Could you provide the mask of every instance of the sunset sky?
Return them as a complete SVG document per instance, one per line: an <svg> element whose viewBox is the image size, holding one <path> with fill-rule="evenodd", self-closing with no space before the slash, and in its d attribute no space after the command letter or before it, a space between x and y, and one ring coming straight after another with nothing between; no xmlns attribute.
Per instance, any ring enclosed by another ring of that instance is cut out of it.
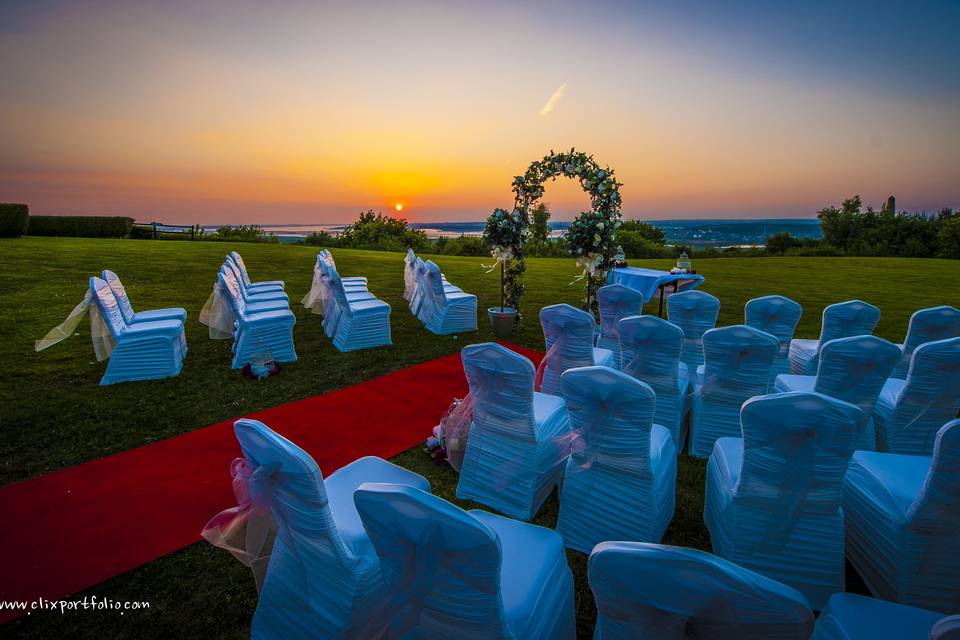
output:
<svg viewBox="0 0 960 640"><path fill-rule="evenodd" d="M811 217L818 208L857 193L876 206L893 193L902 209L935 210L960 203L960 3L610 2L220 2L0 1L0 201L26 202L36 214L119 214L171 223L333 223L353 220L361 209L392 209L399 202L411 221L480 220L495 207L511 205L511 178L548 151L578 147L614 169L621 183L626 217ZM557 181L544 196L557 219L569 219L589 203L576 184Z"/></svg>

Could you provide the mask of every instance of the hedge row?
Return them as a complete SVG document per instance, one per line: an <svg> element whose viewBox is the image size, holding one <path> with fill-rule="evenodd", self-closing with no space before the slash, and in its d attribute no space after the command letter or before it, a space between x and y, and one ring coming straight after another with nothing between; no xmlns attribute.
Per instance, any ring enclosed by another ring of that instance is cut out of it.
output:
<svg viewBox="0 0 960 640"><path fill-rule="evenodd" d="M0 237L18 237L27 233L28 227L29 213L28 206L24 204L10 203L0 203Z"/></svg>
<svg viewBox="0 0 960 640"><path fill-rule="evenodd" d="M29 223L28 235L35 236L101 237L106 238L119 238L126 237L130 232L134 218L126 217L84 216L30 216Z"/></svg>

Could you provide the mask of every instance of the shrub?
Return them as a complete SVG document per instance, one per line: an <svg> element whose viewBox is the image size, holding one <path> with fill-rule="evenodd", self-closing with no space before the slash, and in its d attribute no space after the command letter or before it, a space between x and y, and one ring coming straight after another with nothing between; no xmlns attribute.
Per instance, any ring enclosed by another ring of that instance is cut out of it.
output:
<svg viewBox="0 0 960 640"><path fill-rule="evenodd" d="M782 232L768 236L765 247L768 253L781 255L792 249L799 249L802 245L801 240L792 235L788 232Z"/></svg>
<svg viewBox="0 0 960 640"><path fill-rule="evenodd" d="M438 251L444 255L463 256L488 256L489 252L481 238L477 237L471 237L461 236L458 238L439 238L436 244ZM439 242L444 239L446 242Z"/></svg>
<svg viewBox="0 0 960 640"><path fill-rule="evenodd" d="M626 258L631 259L661 258L670 256L671 252L666 247L655 243L637 231L624 231L620 228L617 233L617 238Z"/></svg>
<svg viewBox="0 0 960 640"><path fill-rule="evenodd" d="M627 232L632 232L637 233L642 237L655 244L662 246L666 244L666 237L664 231L658 227L639 220L623 220L618 230L618 235Z"/></svg>
<svg viewBox="0 0 960 640"><path fill-rule="evenodd" d="M28 232L29 218L29 212L27 204L7 203L0 203L0 237L18 237L23 235Z"/></svg>
<svg viewBox="0 0 960 640"><path fill-rule="evenodd" d="M953 215L944 220L939 232L938 237L939 256L945 258L960 259L960 215Z"/></svg>
<svg viewBox="0 0 960 640"><path fill-rule="evenodd" d="M407 219L387 217L381 213L374 214L372 209L362 213L357 221L343 230L337 239L340 247L351 248L403 252L409 247L416 252L427 251L430 247L430 242L425 232L408 228Z"/></svg>
<svg viewBox="0 0 960 640"><path fill-rule="evenodd" d="M80 237L115 238L122 238L127 236L132 228L133 218L117 216L113 217L103 216L30 216L29 221L28 235L35 236Z"/></svg>
<svg viewBox="0 0 960 640"><path fill-rule="evenodd" d="M311 233L304 238L303 242L308 245L323 247L338 247L338 238L324 230Z"/></svg>
<svg viewBox="0 0 960 640"><path fill-rule="evenodd" d="M241 242L272 243L277 243L279 239L274 235L265 235L263 229L258 225L243 225L235 226L225 225L217 228L213 234L203 234L202 240Z"/></svg>

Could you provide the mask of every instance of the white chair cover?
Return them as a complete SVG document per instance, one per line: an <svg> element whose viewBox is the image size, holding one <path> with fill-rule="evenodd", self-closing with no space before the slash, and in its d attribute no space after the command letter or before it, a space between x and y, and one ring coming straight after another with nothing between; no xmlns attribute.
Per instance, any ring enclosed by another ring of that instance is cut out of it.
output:
<svg viewBox="0 0 960 640"><path fill-rule="evenodd" d="M541 308L539 316L549 357L544 368L541 392L559 396L560 377L563 372L570 368L596 365L614 367L613 353L607 349L594 347L595 329L596 325L593 315L568 304L557 304Z"/></svg>
<svg viewBox="0 0 960 640"><path fill-rule="evenodd" d="M467 640L515 639L572 640L574 635L573 583L560 536L550 529L522 523L481 511L465 511L437 497L404 485L363 484L355 494L357 508L378 554L389 596L389 607L384 617L391 638L455 638Z"/></svg>
<svg viewBox="0 0 960 640"><path fill-rule="evenodd" d="M960 610L960 500L960 420L951 420L938 431L932 457L859 451L854 454L843 483L843 508L847 523L847 555L874 595L881 598L948 614Z"/></svg>
<svg viewBox="0 0 960 640"><path fill-rule="evenodd" d="M749 398L767 393L771 367L780 343L774 336L745 325L735 325L708 330L703 337L703 348L706 359L694 376L690 418L690 455L703 458L709 455L717 438L728 436L735 437L740 435L740 413L742 404Z"/></svg>
<svg viewBox="0 0 960 640"><path fill-rule="evenodd" d="M844 518L840 508L841 484L854 448L863 413L854 405L816 393L795 392L757 397L744 402L741 414L743 438L719 438L708 463L704 518L715 554L784 583L805 594L814 609L822 608L831 594L844 589Z"/></svg>
<svg viewBox="0 0 960 640"><path fill-rule="evenodd" d="M686 364L680 361L683 342L683 333L679 326L657 317L649 315L624 318L618 325L623 372L650 385L656 395L656 410L654 422L667 428L671 433L676 451L681 449L684 437L683 422L687 409L689 382L689 371Z"/></svg>
<svg viewBox="0 0 960 640"><path fill-rule="evenodd" d="M429 485L423 477L375 457L361 458L325 479L310 455L257 420L238 420L233 427L245 458L231 465L240 505L215 516L204 529L204 537L214 544L226 548L257 573L268 563L251 629L251 637L280 639L314 637L335 638L380 637L387 626L383 614L386 604L379 562L354 505L353 492L367 480L406 484L429 492Z"/></svg>
<svg viewBox="0 0 960 640"><path fill-rule="evenodd" d="M677 466L676 451L669 430L653 422L656 397L650 386L626 374L607 367L568 368L561 376L561 389L567 405L572 433L571 455L567 460L560 500L560 509L556 530L563 536L567 547L588 553L599 543L608 540L660 541L674 513Z"/></svg>
<svg viewBox="0 0 960 640"><path fill-rule="evenodd" d="M878 450L915 455L930 455L937 432L942 425L956 416L960 403L960 337L921 344L914 350L906 381L893 378L886 381L874 409L874 421L876 430Z"/></svg>
<svg viewBox="0 0 960 640"><path fill-rule="evenodd" d="M668 320L682 329L684 336L684 343L681 359L687 365L691 372L704 362L702 340L704 333L715 327L719 313L720 303L719 299L705 292L692 290L673 294L667 298Z"/></svg>
<svg viewBox="0 0 960 640"><path fill-rule="evenodd" d="M863 411L865 421L862 426L857 449L876 450L876 441L873 417L875 404L886 381L900 359L900 349L892 343L876 336L866 335L832 340L824 344L820 352L817 376L779 375L776 380L775 390L779 392L798 391L815 391L856 405Z"/></svg>
<svg viewBox="0 0 960 640"><path fill-rule="evenodd" d="M789 353L791 373L798 375L815 375L818 365L819 350L828 341L840 338L871 334L880 318L880 310L876 307L860 300L852 300L827 306L823 311L821 332L819 340L791 339Z"/></svg>
<svg viewBox="0 0 960 640"><path fill-rule="evenodd" d="M905 379L908 371L913 352L921 344L960 336L960 310L949 306L941 306L919 310L912 315L909 323L906 337L902 346L902 357L892 377Z"/></svg>
<svg viewBox="0 0 960 640"><path fill-rule="evenodd" d="M775 336L780 342L779 349L772 368L772 379L778 374L790 374L789 347L797 325L802 317L803 309L798 303L786 297L778 295L770 295L752 299L745 304L745 324Z"/></svg>
<svg viewBox="0 0 960 640"><path fill-rule="evenodd" d="M882 638L915 638L919 640L957 640L960 616L942 617L939 613L851 593L838 593L831 596L826 606L820 613L811 640L878 640Z"/></svg>
<svg viewBox="0 0 960 640"><path fill-rule="evenodd" d="M605 285L596 291L600 315L600 330L596 345L598 347L610 350L613 354L613 368L621 368L620 341L618 330L618 324L623 318L642 315L644 301L643 296L640 292L619 284Z"/></svg>
<svg viewBox="0 0 960 640"><path fill-rule="evenodd" d="M678 640L682 638L695 638L703 640L808 640L814 624L813 614L805 597L790 587L713 555L693 549L635 542L605 542L596 546L589 558L589 582L597 604L598 614L595 637L604 640Z"/></svg>
<svg viewBox="0 0 960 640"><path fill-rule="evenodd" d="M560 397L534 392L534 368L530 360L496 343L482 343L465 347L461 355L469 387L473 413L473 425L470 430L456 494L458 498L474 500L515 518L528 521L534 516L559 479L570 447L569 424L565 403Z"/></svg>

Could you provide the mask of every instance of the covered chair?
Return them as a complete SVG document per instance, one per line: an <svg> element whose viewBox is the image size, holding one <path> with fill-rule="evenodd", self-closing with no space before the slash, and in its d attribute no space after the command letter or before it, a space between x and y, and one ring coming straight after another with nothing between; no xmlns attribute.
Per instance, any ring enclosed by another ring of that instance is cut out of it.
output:
<svg viewBox="0 0 960 640"><path fill-rule="evenodd" d="M422 306L422 320L427 329L435 334L444 335L477 331L477 299L475 295L466 293L459 290L455 292L447 292L439 267L431 261L427 261L425 265L424 280L424 302Z"/></svg>
<svg viewBox="0 0 960 640"><path fill-rule="evenodd" d="M719 299L703 291L692 290L673 294L667 298L668 320L682 329L684 336L684 341L681 359L687 365L691 372L704 362L702 339L705 332L715 327L719 313L720 305Z"/></svg>
<svg viewBox="0 0 960 640"><path fill-rule="evenodd" d="M554 531L478 510L466 511L440 498L408 486L366 483L354 493L357 509L378 555L388 594L388 607L381 619L389 626L388 638L454 638L468 640L514 639L573 640L575 629L572 575L564 551L562 538Z"/></svg>
<svg viewBox="0 0 960 640"><path fill-rule="evenodd" d="M673 324L654 315L626 317L618 325L623 372L650 385L656 395L656 410L653 422L667 428L671 433L675 449L679 452L684 441L683 421L686 414L689 384L689 371L686 364L680 361L683 339L683 331Z"/></svg>
<svg viewBox="0 0 960 640"><path fill-rule="evenodd" d="M457 498L474 500L515 518L529 520L534 516L561 476L569 448L569 422L565 402L557 396L534 392L534 367L529 359L495 343L482 343L465 347L461 353L464 371L469 385L473 417L456 492Z"/></svg>
<svg viewBox="0 0 960 640"><path fill-rule="evenodd" d="M94 336L95 341L99 341L98 356L110 356L107 368L100 384L107 385L126 381L156 379L177 376L180 372L187 349L183 321L176 319L157 320L126 324L119 304L111 288L105 280L95 276L90 278L89 285L96 311L106 328L108 335Z"/></svg>
<svg viewBox="0 0 960 640"><path fill-rule="evenodd" d="M409 303L413 295L416 288L416 276L414 268L416 257L412 249L408 247L404 260L404 287L403 298Z"/></svg>
<svg viewBox="0 0 960 640"><path fill-rule="evenodd" d="M838 593L831 596L827 604L818 617L811 640L878 640L885 638L928 640L957 640L960 636L960 616L945 617L936 612L850 593Z"/></svg>
<svg viewBox="0 0 960 640"><path fill-rule="evenodd" d="M892 376L896 378L905 379L908 371L913 352L921 344L960 336L960 310L949 306L941 306L919 310L912 315L909 323L906 338L901 346L902 352L902 357Z"/></svg>
<svg viewBox="0 0 960 640"><path fill-rule="evenodd" d="M690 415L690 456L705 457L710 454L717 439L724 436L736 437L740 435L740 414L743 403L752 397L767 393L771 369L779 344L778 340L772 335L745 325L736 325L709 330L703 337L705 364L700 366L694 376Z"/></svg>
<svg viewBox="0 0 960 640"><path fill-rule="evenodd" d="M960 337L921 344L914 351L906 380L891 378L886 381L875 406L874 417L878 450L887 452L930 456L938 429L945 423L955 417L960 406Z"/></svg>
<svg viewBox="0 0 960 640"><path fill-rule="evenodd" d="M429 484L424 477L376 457L365 457L348 464L325 479L311 455L256 420L239 419L233 428L245 458L234 463L235 487L239 479L250 499L246 506L246 535L269 526L276 531L271 553L268 542L258 555L270 554L251 628L251 638L260 639L381 637L386 625L383 615L387 601L378 560L353 501L354 491L366 481L387 482L429 491ZM237 522L244 524L234 508L215 517L204 530L207 540L230 539ZM251 521L268 519L267 523Z"/></svg>
<svg viewBox="0 0 960 640"><path fill-rule="evenodd" d="M618 328L618 324L623 318L642 315L644 301L642 294L638 291L619 284L602 286L597 292L600 315L600 332L595 346L610 350L613 354L613 368L621 368L620 343Z"/></svg>
<svg viewBox="0 0 960 640"><path fill-rule="evenodd" d="M960 612L960 441L960 420L953 420L939 429L932 457L861 451L855 452L843 483L843 511L846 518L847 556L874 595L881 598L945 613Z"/></svg>
<svg viewBox="0 0 960 640"><path fill-rule="evenodd" d="M819 340L801 339L790 340L789 354L791 373L798 375L815 375L817 370L819 350L826 342L839 338L871 334L880 318L880 310L876 307L860 300L852 300L827 306L823 311L821 332Z"/></svg>
<svg viewBox="0 0 960 640"><path fill-rule="evenodd" d="M588 567L589 584L596 601L598 615L594 635L594 640L673 640L681 638L696 638L708 640L746 639L767 640L808 640L814 625L813 614L805 597L792 588L711 554L694 549L636 542L605 542L596 546L590 555Z"/></svg>
<svg viewBox="0 0 960 640"><path fill-rule="evenodd" d="M293 341L293 330L296 320L295 314L287 308L268 310L262 310L244 302L238 282L231 272L225 269L218 274L220 290L224 292L228 303L228 311L235 329L234 336L232 368L242 368L248 364L270 362L291 362L297 359Z"/></svg>
<svg viewBox="0 0 960 640"><path fill-rule="evenodd" d="M132 324L157 320L177 320L183 323L187 317L187 311L182 308L164 308L138 312L134 311L124 287L119 277L113 271L103 270L102 276L109 286L117 300L121 313L126 324Z"/></svg>
<svg viewBox="0 0 960 640"><path fill-rule="evenodd" d="M820 351L817 376L780 375L776 377L775 388L776 392L801 391L814 391L849 402L859 407L866 418L857 443L857 449L876 450L876 441L873 417L875 404L886 381L900 357L900 349L891 342L872 335L865 335L832 340L823 345Z"/></svg>
<svg viewBox="0 0 960 640"><path fill-rule="evenodd" d="M745 304L745 324L775 336L780 341L780 346L772 368L772 377L782 374L790 374L789 348L797 325L802 317L803 309L800 304L786 297L778 295L770 295L752 299Z"/></svg>
<svg viewBox="0 0 960 640"><path fill-rule="evenodd" d="M242 258L238 252L233 251L229 254L228 258L232 259L239 269L243 286L249 289L271 289L275 288L284 289L284 282L280 280L253 282L250 278L244 262Z"/></svg>
<svg viewBox="0 0 960 640"><path fill-rule="evenodd" d="M256 288L247 287L244 283L241 270L235 261L228 255L223 266L232 272L238 283L240 292L246 303L263 302L274 302L281 301L289 307L289 298L282 288L273 285Z"/></svg>
<svg viewBox="0 0 960 640"><path fill-rule="evenodd" d="M567 407L572 432L570 456L567 460L560 498L560 510L556 528L569 548L588 553L599 543L608 540L660 541L674 513L677 466L676 451L669 430L653 422L656 398L650 386L623 373L604 366L568 369L561 375L561 388Z"/></svg>
<svg viewBox="0 0 960 640"><path fill-rule="evenodd" d="M831 594L844 589L844 514L840 508L842 480L855 446L862 413L856 406L821 394L794 392L753 398L744 403L741 415L743 438L719 438L708 463L704 517L715 554L788 585L805 594L814 609L822 608Z"/></svg>
<svg viewBox="0 0 960 640"><path fill-rule="evenodd" d="M334 302L337 308L332 333L333 344L339 351L344 352L383 346L392 344L390 319L391 309L389 304L369 294L352 297L348 295L335 268L329 267L326 273Z"/></svg>
<svg viewBox="0 0 960 640"><path fill-rule="evenodd" d="M346 287L357 284L363 284L365 287L369 279L363 276L340 276ZM328 266L336 269L336 265L332 254L329 250L323 249L318 253L318 260L321 261Z"/></svg>
<svg viewBox="0 0 960 640"><path fill-rule="evenodd" d="M560 375L569 368L598 365L616 368L613 352L608 349L594 347L595 329L596 325L593 315L568 304L557 304L542 308L539 315L547 349L546 362L544 368L541 389L542 393L560 395Z"/></svg>
<svg viewBox="0 0 960 640"><path fill-rule="evenodd" d="M337 298L334 292L334 279L331 272L336 272L335 267L318 257L318 264L321 286L321 296L325 310L322 326L327 337L333 337L336 333L338 323L343 313L343 307L337 302ZM354 281L346 284L337 273L337 278L342 286L344 294L348 303L376 300L376 296L368 291L366 282Z"/></svg>

